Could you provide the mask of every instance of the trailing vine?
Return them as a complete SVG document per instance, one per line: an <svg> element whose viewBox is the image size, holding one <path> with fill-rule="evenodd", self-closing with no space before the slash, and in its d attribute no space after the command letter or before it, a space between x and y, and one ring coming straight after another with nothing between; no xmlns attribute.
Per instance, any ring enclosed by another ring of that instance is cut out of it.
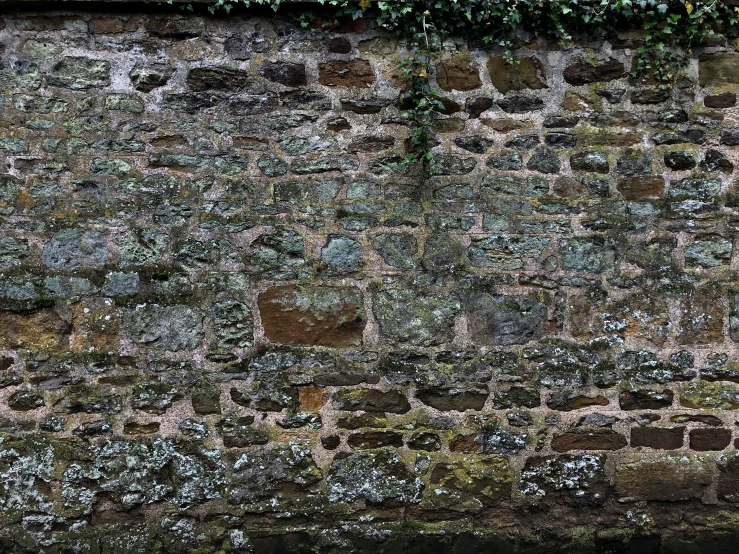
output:
<svg viewBox="0 0 739 554"><path fill-rule="evenodd" d="M399 62L409 86L400 99L404 117L411 127L410 152L403 163L420 163L426 176L433 172L432 155L433 134L431 128L442 107L430 84L431 58L446 37L459 36L492 47L501 47L506 61L513 63L512 50L540 37L553 41L565 42L580 39L611 39L619 29L637 29L643 32L638 39L632 77L643 84L651 84L664 93L671 88L695 47L704 44L720 32L732 38L737 35L739 8L728 7L722 0L403 0L381 1L319 0L318 9L301 9L298 19L303 27L328 30L347 18L357 19L369 11L381 28L394 32L408 41L410 55ZM268 6L277 12L281 7L281 0L203 0L211 13L221 10L228 12L234 7Z"/></svg>
<svg viewBox="0 0 739 554"><path fill-rule="evenodd" d="M433 141L432 127L434 120L443 108L443 104L430 84L429 76L432 70L431 56L433 52L439 49L438 40L436 36L429 37L428 30L424 24L423 34L415 37L411 44L411 51L409 56L400 60L397 65L403 70L404 79L408 87L400 96L399 105L403 109L402 116L407 120L411 130L408 153L402 162L406 165L420 164L422 178L429 178L433 173L433 155L431 150Z"/></svg>

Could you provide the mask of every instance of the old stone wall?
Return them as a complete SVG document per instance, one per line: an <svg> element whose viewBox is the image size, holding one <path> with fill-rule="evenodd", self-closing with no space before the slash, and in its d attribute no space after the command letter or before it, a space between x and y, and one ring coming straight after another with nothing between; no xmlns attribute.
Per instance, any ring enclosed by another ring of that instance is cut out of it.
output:
<svg viewBox="0 0 739 554"><path fill-rule="evenodd" d="M735 180L739 55L726 40L697 51L672 91L630 78L635 33L599 44L530 44L507 66L498 52L459 40L446 42L432 76L446 110L436 123L435 175L426 181L401 164L409 131L398 104L404 46L363 19L327 33L307 31L276 17L213 18L134 5L112 14L96 6L66 13L5 8L0 27L0 552L681 552L733 552L739 521L739 456L735 448L739 402L739 257L735 252L739 202Z"/></svg>

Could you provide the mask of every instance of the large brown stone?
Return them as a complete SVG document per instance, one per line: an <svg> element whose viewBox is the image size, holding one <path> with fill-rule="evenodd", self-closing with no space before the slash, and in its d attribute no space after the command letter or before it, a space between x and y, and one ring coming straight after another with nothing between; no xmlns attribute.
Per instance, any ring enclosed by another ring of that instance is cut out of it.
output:
<svg viewBox="0 0 739 554"><path fill-rule="evenodd" d="M513 63L506 63L506 59L501 56L491 56L487 63L487 67L493 86L504 94L510 91L516 91L526 89L541 89L547 87L545 71L543 65L539 59L535 57L525 57L514 60Z"/></svg>
<svg viewBox="0 0 739 554"><path fill-rule="evenodd" d="M625 199L631 201L639 201L648 198L660 197L664 195L665 187L665 182L663 176L649 175L638 175L621 180L617 186L618 190Z"/></svg>
<svg viewBox="0 0 739 554"><path fill-rule="evenodd" d="M347 445L353 448L368 449L374 449L388 446L399 447L403 445L402 435L398 433L390 431L366 431L368 432L357 433L350 435L347 440Z"/></svg>
<svg viewBox="0 0 739 554"><path fill-rule="evenodd" d="M631 447L647 447L655 449L670 450L681 448L683 444L684 427L667 428L655 427L639 427L631 429Z"/></svg>
<svg viewBox="0 0 739 554"><path fill-rule="evenodd" d="M682 296L680 304L680 333L677 340L682 344L708 344L721 341L723 336L724 318L724 307L721 299L723 295L717 286L709 285L687 292Z"/></svg>
<svg viewBox="0 0 739 554"><path fill-rule="evenodd" d="M729 84L739 84L739 53L729 52L703 54L699 59L699 81L701 86L711 86Z"/></svg>
<svg viewBox="0 0 739 554"><path fill-rule="evenodd" d="M732 433L730 429L718 428L699 428L691 430L689 438L690 440L690 449L698 451L716 451L725 449L731 441Z"/></svg>
<svg viewBox="0 0 739 554"><path fill-rule="evenodd" d="M512 492L513 475L508 460L501 456L483 456L467 455L463 457L453 456L436 464L430 472L429 481L431 486L427 492L424 503L436 509L458 511L471 508L478 509L482 505L489 505L508 501Z"/></svg>
<svg viewBox="0 0 739 554"><path fill-rule="evenodd" d="M187 77L187 85L192 90L198 92L213 90L234 92L242 89L248 86L252 79L246 72L229 68L221 67L204 67L191 69Z"/></svg>
<svg viewBox="0 0 739 554"><path fill-rule="evenodd" d="M358 289L349 287L323 287L307 286L303 287L287 285L271 288L260 294L258 302L263 326L268 339L279 343L310 346L314 345L339 347L356 346L361 344L363 330L366 322L362 294Z"/></svg>
<svg viewBox="0 0 739 554"><path fill-rule="evenodd" d="M661 391L642 389L643 390L627 391L621 392L619 396L619 403L622 410L646 410L659 409L671 406L674 398L674 393L668 389Z"/></svg>
<svg viewBox="0 0 739 554"><path fill-rule="evenodd" d="M399 391L394 390L386 392L375 389L356 389L352 390L342 390L334 394L333 399L334 408L339 410L356 411L400 413L407 413L410 409L410 405L406 397Z"/></svg>
<svg viewBox="0 0 739 554"><path fill-rule="evenodd" d="M575 62L566 67L564 71L564 78L567 83L574 85L582 85L595 82L609 81L623 77L626 73L623 64L616 59L610 58L603 62L582 59Z"/></svg>
<svg viewBox="0 0 739 554"><path fill-rule="evenodd" d="M672 326L670 320L669 308L664 296L647 290L637 292L607 306L605 312L599 310L603 317L602 325L611 330L624 336L649 341L658 346L662 346L669 337Z"/></svg>
<svg viewBox="0 0 739 554"><path fill-rule="evenodd" d="M325 403L326 396L325 389L320 388L313 386L299 388L299 395L300 409L304 412L311 413L315 413L319 412Z"/></svg>
<svg viewBox="0 0 739 554"><path fill-rule="evenodd" d="M56 350L66 348L69 340L69 326L54 310L42 310L28 314L23 314L4 312L0 312L0 347L12 349L19 348L23 349Z"/></svg>
<svg viewBox="0 0 739 554"><path fill-rule="evenodd" d="M739 503L739 452L733 452L719 458L718 463L719 475L716 490L719 499L731 503Z"/></svg>
<svg viewBox="0 0 739 554"><path fill-rule="evenodd" d="M481 87L482 83L480 79L478 66L469 54L459 56L440 62L436 67L437 81L441 89L448 91L454 90L465 91L474 90Z"/></svg>
<svg viewBox="0 0 739 554"><path fill-rule="evenodd" d="M288 86L295 87L307 84L305 65L301 63L281 62L265 62L262 66L260 72L263 76L272 81Z"/></svg>
<svg viewBox="0 0 739 554"><path fill-rule="evenodd" d="M442 411L448 411L453 410L460 411L464 411L468 409L477 410L481 410L485 403L488 397L488 391L486 388L464 389L450 389L429 388L427 389L419 390L415 396L425 404Z"/></svg>
<svg viewBox="0 0 739 554"><path fill-rule="evenodd" d="M642 143L642 134L636 131L616 129L595 129L586 127L581 131L576 133L578 144L587 144L592 147L597 146L607 146L612 147L636 145Z"/></svg>
<svg viewBox="0 0 739 554"><path fill-rule="evenodd" d="M675 502L701 498L705 490L712 480L713 472L713 464L702 458L680 454L672 456L664 456L658 459L642 458L635 457L617 464L616 469L614 491L621 501L660 501Z"/></svg>
<svg viewBox="0 0 739 554"><path fill-rule="evenodd" d="M547 406L551 409L559 411L571 411L596 406L607 406L609 403L608 399L602 395L590 396L575 392L558 392L553 394L547 402Z"/></svg>
<svg viewBox="0 0 739 554"><path fill-rule="evenodd" d="M360 58L349 61L330 61L319 65L319 82L324 85L329 86L354 87L363 87L368 86L376 81L376 77L368 61Z"/></svg>
<svg viewBox="0 0 739 554"><path fill-rule="evenodd" d="M136 31L138 29L140 20L135 18L121 17L97 17L89 20L89 29L91 33L98 34L113 34Z"/></svg>
<svg viewBox="0 0 739 554"><path fill-rule="evenodd" d="M715 95L707 95L704 99L704 106L711 108L716 108L720 109L732 107L736 105L736 94L733 92L726 92Z"/></svg>
<svg viewBox="0 0 739 554"><path fill-rule="evenodd" d="M465 106L465 111L473 118L478 118L484 112L493 107L494 103L493 99L489 97L472 97L467 99Z"/></svg>
<svg viewBox="0 0 739 554"><path fill-rule="evenodd" d="M576 112L583 111L593 111L600 112L603 108L603 98L591 91L581 91L567 90L563 98L562 105L563 110Z"/></svg>
<svg viewBox="0 0 739 554"><path fill-rule="evenodd" d="M626 446L627 442L624 436L610 429L599 429L591 430L587 429L567 432L553 435L551 445L552 449L557 452L565 452L573 450L617 450Z"/></svg>
<svg viewBox="0 0 739 554"><path fill-rule="evenodd" d="M89 352L93 351L117 353L120 345L120 317L112 299L86 299L74 305L72 309L74 331L71 338L70 345L72 350L78 352Z"/></svg>
<svg viewBox="0 0 739 554"><path fill-rule="evenodd" d="M460 434L455 436L450 442L449 447L451 452L459 452L472 453L480 451L481 445L476 440L477 434L473 433L474 434Z"/></svg>

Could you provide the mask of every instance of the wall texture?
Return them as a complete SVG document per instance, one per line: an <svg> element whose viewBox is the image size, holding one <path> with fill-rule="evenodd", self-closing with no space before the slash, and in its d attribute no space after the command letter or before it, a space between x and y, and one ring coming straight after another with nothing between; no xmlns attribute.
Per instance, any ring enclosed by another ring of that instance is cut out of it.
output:
<svg viewBox="0 0 739 554"><path fill-rule="evenodd" d="M723 40L697 53L671 92L629 81L635 34L605 44L529 44L513 66L476 44L448 41L433 76L448 112L437 121L436 176L426 181L397 164L409 133L396 102L404 80L396 65L403 48L362 19L333 33L306 32L280 19L90 12L36 13L7 10L0 20L0 501L0 552L481 552L730 552L738 540L739 458L735 446L739 400L739 257L735 252L739 197L734 181L739 135L735 92L739 85L739 53Z"/></svg>

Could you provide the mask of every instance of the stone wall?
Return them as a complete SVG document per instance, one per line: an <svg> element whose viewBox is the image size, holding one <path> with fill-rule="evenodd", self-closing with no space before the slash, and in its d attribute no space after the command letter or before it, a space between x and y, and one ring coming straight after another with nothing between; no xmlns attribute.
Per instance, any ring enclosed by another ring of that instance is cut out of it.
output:
<svg viewBox="0 0 739 554"><path fill-rule="evenodd" d="M0 552L669 552L733 551L739 520L739 455L736 450L739 397L739 260L734 247L739 220L739 196L734 180L739 134L735 93L739 85L739 54L723 39L697 52L671 92L630 78L635 33L599 44L530 44L511 66L479 45L448 40L433 76L446 110L436 123L435 176L427 180L399 164L409 132L396 101L405 83L396 65L404 48L363 19L328 33L301 30L284 19L238 16L220 19L133 7L112 14L99 4L79 13L7 11L0 19L0 172Z"/></svg>

